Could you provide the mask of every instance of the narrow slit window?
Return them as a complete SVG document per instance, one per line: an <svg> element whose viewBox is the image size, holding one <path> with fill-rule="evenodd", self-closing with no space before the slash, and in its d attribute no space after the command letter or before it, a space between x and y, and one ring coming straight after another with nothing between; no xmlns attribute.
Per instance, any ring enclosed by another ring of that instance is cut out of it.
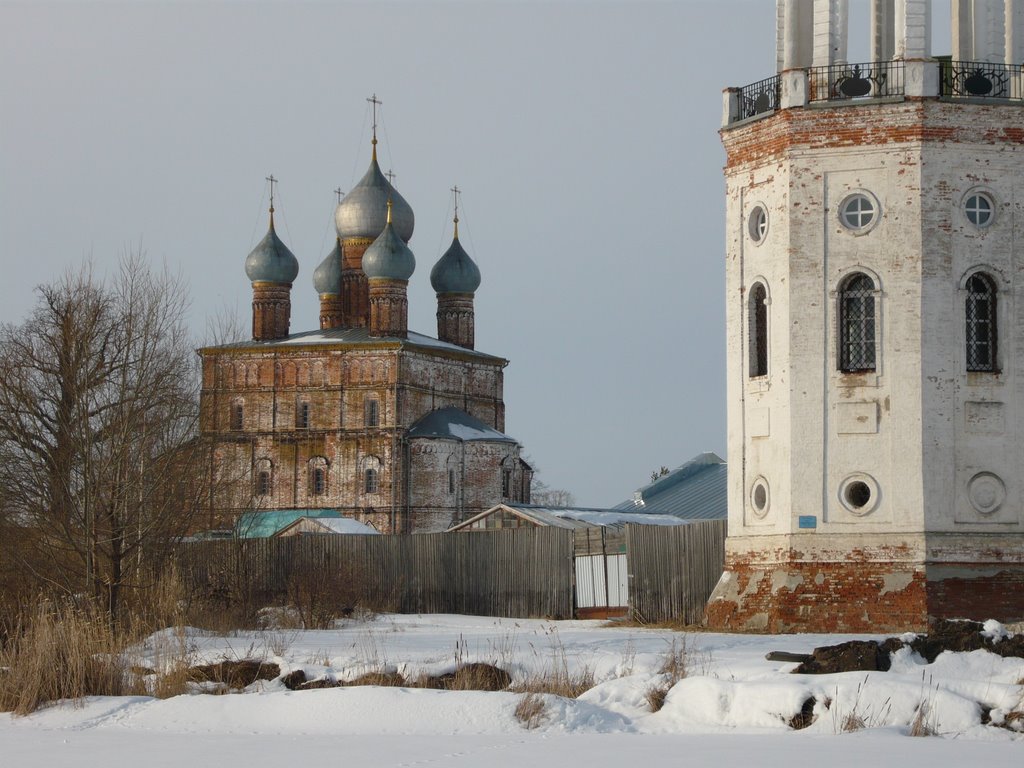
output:
<svg viewBox="0 0 1024 768"><path fill-rule="evenodd" d="M312 472L311 481L311 491L313 496L320 496L325 494L327 485L326 474L326 469L321 466L315 466Z"/></svg>
<svg viewBox="0 0 1024 768"><path fill-rule="evenodd" d="M753 378L767 376L768 372L768 311L766 290L763 284L757 283L750 292L749 303L748 333L749 365L749 377Z"/></svg>
<svg viewBox="0 0 1024 768"><path fill-rule="evenodd" d="M240 402L236 402L231 405L230 420L230 429L234 431L239 431L243 429L244 425L244 405Z"/></svg>

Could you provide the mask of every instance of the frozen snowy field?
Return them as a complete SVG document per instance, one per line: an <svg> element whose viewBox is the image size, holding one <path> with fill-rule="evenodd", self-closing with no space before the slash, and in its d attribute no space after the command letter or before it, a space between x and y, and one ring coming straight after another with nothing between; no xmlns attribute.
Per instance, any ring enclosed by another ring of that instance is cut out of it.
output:
<svg viewBox="0 0 1024 768"><path fill-rule="evenodd" d="M642 764L789 765L1024 766L1024 735L981 723L983 707L997 722L1005 712L1024 709L1024 659L1002 659L986 652L944 653L930 666L907 650L899 651L889 672L804 676L788 674L795 665L764 660L771 650L802 652L852 638L821 635L771 636L676 633L627 627L607 628L596 622L558 622L455 616L379 616L367 621L346 621L332 631L274 630L223 637L192 631L182 638L166 633L152 637L140 654L139 664L159 666L183 641L191 663L254 657L276 662L284 673L301 668L309 679L350 680L368 671L393 670L408 678L454 670L456 660L491 662L511 672L513 684L557 670L592 673L596 686L575 700L544 696L546 709L537 728L527 730L514 715L523 694L370 687L288 691L280 681L256 682L244 694L90 699L81 706L55 706L21 719L0 715L0 766L74 766L81 768L117 765L372 766L632 766ZM661 711L651 713L645 693L667 680L659 671L674 645L678 652L685 641L687 676L671 687ZM936 737L914 738L907 734L923 701ZM789 722L813 696L815 720L807 729L791 730ZM855 721L865 727L847 732L843 724Z"/></svg>

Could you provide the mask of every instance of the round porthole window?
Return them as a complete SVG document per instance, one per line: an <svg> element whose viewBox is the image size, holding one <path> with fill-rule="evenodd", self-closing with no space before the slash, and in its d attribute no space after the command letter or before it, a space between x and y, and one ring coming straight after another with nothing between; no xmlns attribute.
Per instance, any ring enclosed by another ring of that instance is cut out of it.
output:
<svg viewBox="0 0 1024 768"><path fill-rule="evenodd" d="M748 231L751 238L755 243L759 243L763 241L766 236L768 228L768 216L767 211L763 205L758 205L753 208L748 218Z"/></svg>
<svg viewBox="0 0 1024 768"><path fill-rule="evenodd" d="M754 482L751 488L750 497L750 503L754 515L759 518L763 518L767 515L770 505L770 495L767 481L762 477L758 477Z"/></svg>
<svg viewBox="0 0 1024 768"><path fill-rule="evenodd" d="M849 230L855 232L865 232L876 222L879 214L877 202L864 193L854 193L845 198L840 206L839 213L841 224Z"/></svg>
<svg viewBox="0 0 1024 768"><path fill-rule="evenodd" d="M994 212L994 204L992 198L983 193L972 193L966 199L964 205L964 212L969 222L976 227L981 228L989 226L993 220Z"/></svg>
<svg viewBox="0 0 1024 768"><path fill-rule="evenodd" d="M839 490L839 500L846 509L853 514L860 516L869 514L877 507L879 500L879 491L877 483L868 475L859 473L848 477L841 483Z"/></svg>

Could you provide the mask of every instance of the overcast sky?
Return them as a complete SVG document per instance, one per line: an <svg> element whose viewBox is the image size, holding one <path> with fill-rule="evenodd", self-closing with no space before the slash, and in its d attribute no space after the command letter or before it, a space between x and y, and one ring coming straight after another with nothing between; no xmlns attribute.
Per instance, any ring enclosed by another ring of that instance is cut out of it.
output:
<svg viewBox="0 0 1024 768"><path fill-rule="evenodd" d="M0 321L21 322L34 304L33 288L90 256L104 270L140 244L151 259L180 269L191 285L192 324L199 337L209 316L226 306L249 325L251 290L243 270L244 258L266 230L266 175L278 177L278 230L302 265L292 292L292 331L317 328L319 304L311 283L313 270L333 244L334 188L348 191L367 169L370 148L368 95L382 99L381 162L417 215L412 247L418 262L409 289L411 328L434 337L436 300L428 282L430 268L451 241L451 186L463 189L460 235L484 275L476 300L476 348L511 360L505 376L506 431L520 441L548 484L572 491L581 505L610 506L628 497L662 464L674 468L703 450L725 453L723 155L718 137L722 89L774 74L774 2L770 0L681 0L674 2L91 3L0 3L0 242L3 246ZM853 26L866 28L851 43L850 59L867 56L866 0L852 0Z"/></svg>

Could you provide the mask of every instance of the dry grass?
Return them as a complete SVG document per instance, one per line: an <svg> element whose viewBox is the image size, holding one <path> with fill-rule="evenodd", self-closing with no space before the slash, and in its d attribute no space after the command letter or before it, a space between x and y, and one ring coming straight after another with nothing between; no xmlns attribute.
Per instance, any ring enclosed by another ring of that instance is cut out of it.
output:
<svg viewBox="0 0 1024 768"><path fill-rule="evenodd" d="M535 729L543 722L546 716L547 706L540 694L533 692L526 692L519 700L514 711L514 716L526 729Z"/></svg>
<svg viewBox="0 0 1024 768"><path fill-rule="evenodd" d="M910 726L909 736L918 737L936 736L938 733L935 720L934 709L929 701L922 701L918 706Z"/></svg>
<svg viewBox="0 0 1024 768"><path fill-rule="evenodd" d="M663 655L658 671L663 677L659 683L651 686L645 692L645 698L652 712L657 712L663 707L669 692L673 686L688 675L692 662L692 650L687 643L687 638L684 634L681 638L673 639Z"/></svg>
<svg viewBox="0 0 1024 768"><path fill-rule="evenodd" d="M65 699L78 699L92 695L120 696L145 693L145 687L130 671L124 655L122 642L115 636L104 614L90 609L64 604L44 602L30 615L17 622L10 641L0 653L0 667L6 671L0 677L0 710L26 715L49 703Z"/></svg>

